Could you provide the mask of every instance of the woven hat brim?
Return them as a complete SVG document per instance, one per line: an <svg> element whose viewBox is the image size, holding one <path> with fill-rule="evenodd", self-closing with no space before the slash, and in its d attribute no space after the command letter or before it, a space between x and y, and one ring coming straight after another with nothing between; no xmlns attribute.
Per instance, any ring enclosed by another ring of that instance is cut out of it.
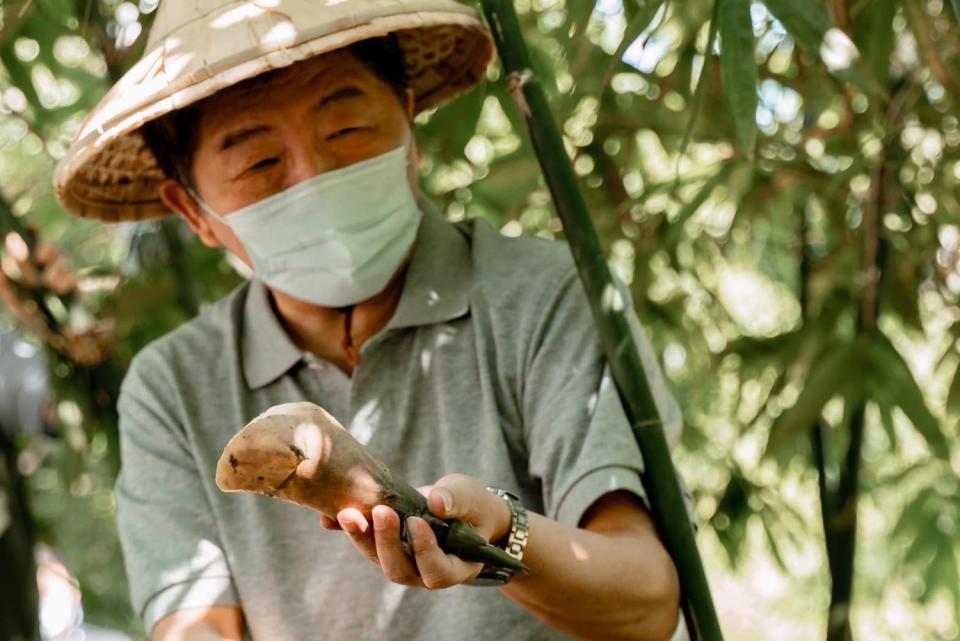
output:
<svg viewBox="0 0 960 641"><path fill-rule="evenodd" d="M470 9L463 11L420 11L381 16L289 45L284 44L268 51L241 51L214 64L208 64L138 100L128 100L127 93L151 81L166 63L163 43L150 51L118 82L91 113L67 155L58 163L54 179L56 196L63 207L79 217L112 222L137 221L161 217L170 213L160 200L157 189L164 176L138 130L146 122L196 102L241 81L345 46L360 40L393 32L404 54L408 85L414 92L416 113L438 106L469 89L482 79L494 54L494 44L488 30ZM131 105L123 110L115 108L118 101Z"/></svg>

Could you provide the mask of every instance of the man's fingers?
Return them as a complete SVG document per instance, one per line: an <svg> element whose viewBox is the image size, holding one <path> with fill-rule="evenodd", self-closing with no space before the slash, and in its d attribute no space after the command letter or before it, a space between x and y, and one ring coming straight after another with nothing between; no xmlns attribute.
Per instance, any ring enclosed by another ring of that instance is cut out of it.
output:
<svg viewBox="0 0 960 641"><path fill-rule="evenodd" d="M48 241L40 243L40 244L36 251L35 258L38 265L43 266L49 265L59 257L59 249L55 244Z"/></svg>
<svg viewBox="0 0 960 641"><path fill-rule="evenodd" d="M22 236L16 232L11 231L7 233L4 239L4 243L6 251L13 259L19 263L25 262L29 257L29 248L26 242Z"/></svg>
<svg viewBox="0 0 960 641"><path fill-rule="evenodd" d="M467 563L456 557L445 553L440 549L434 533L426 521L418 517L408 517L407 526L415 556L416 566L421 580L424 586L429 589L441 589L455 585L471 579L482 569L482 564L476 563Z"/></svg>
<svg viewBox="0 0 960 641"><path fill-rule="evenodd" d="M65 258L58 256L51 262L47 264L42 273L42 283L53 292L59 295L65 295L74 290L77 286L77 278L71 269Z"/></svg>
<svg viewBox="0 0 960 641"><path fill-rule="evenodd" d="M400 535L400 518L394 510L384 505L379 505L373 508L372 514L376 553L385 576L392 582L410 586L422 586L416 567L402 546Z"/></svg>
<svg viewBox="0 0 960 641"><path fill-rule="evenodd" d="M373 535L373 531L363 514L355 508L347 508L338 512L337 521L340 528L347 533L352 542L364 556L375 563L379 563Z"/></svg>
<svg viewBox="0 0 960 641"><path fill-rule="evenodd" d="M385 504L373 507L370 523L359 510L349 508L338 512L336 521L321 514L321 525L326 528L343 530L362 554L372 561L380 565L385 577L392 582L413 587L425 587L429 589L441 589L465 582L476 576L482 568L482 564L466 562L452 555L446 554L438 545L436 537L428 523L420 517L409 517L406 526L414 557L410 558L401 541L401 523L399 515ZM430 492L429 485L424 491Z"/></svg>

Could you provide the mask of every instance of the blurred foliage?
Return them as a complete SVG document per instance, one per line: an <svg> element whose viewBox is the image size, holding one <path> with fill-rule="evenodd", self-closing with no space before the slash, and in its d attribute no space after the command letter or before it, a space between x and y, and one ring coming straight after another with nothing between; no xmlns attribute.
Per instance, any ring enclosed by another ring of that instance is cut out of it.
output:
<svg viewBox="0 0 960 641"><path fill-rule="evenodd" d="M957 416L960 412L960 221L959 2L939 0L598 0L516 0L529 44L614 270L630 286L688 422L677 459L696 495L706 550L714 540L728 558L708 557L711 573L738 572L768 554L790 580L792 598L820 635L832 606L830 638L843 638L852 597L854 637L956 639L960 604ZM134 631L112 521L113 401L122 369L137 350L227 292L239 279L221 254L202 247L178 221L109 227L70 218L54 203L49 176L88 110L137 55L156 4L78 0L23 0L0 4L0 199L3 229L54 243L75 267L77 282L67 297L24 279L8 245L3 254L11 319L48 346L56 388L57 434L31 440L20 455L41 537L57 547L82 583L88 619ZM418 115L418 143L424 154L422 184L452 218L485 217L507 234L563 238L520 118L495 66L478 88L448 107ZM57 336L73 338L108 320L111 339L101 361L83 364ZM44 323L14 307L15 300L32 300ZM747 639L745 624L726 618L728 633Z"/></svg>

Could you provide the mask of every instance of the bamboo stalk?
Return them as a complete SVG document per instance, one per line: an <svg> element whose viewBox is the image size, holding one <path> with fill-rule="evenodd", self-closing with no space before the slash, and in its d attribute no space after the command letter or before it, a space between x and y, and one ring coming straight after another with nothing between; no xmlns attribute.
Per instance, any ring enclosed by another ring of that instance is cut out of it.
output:
<svg viewBox="0 0 960 641"><path fill-rule="evenodd" d="M695 640L720 641L722 636L709 588L659 415L647 382L637 346L629 327L624 304L616 287L556 123L550 111L543 89L531 71L532 65L511 0L480 0L493 34L507 78L507 85L525 118L530 136L567 237L592 309L593 316L623 404L645 462L643 480L650 500L652 516L662 539L676 566L681 584L683 610L689 632Z"/></svg>

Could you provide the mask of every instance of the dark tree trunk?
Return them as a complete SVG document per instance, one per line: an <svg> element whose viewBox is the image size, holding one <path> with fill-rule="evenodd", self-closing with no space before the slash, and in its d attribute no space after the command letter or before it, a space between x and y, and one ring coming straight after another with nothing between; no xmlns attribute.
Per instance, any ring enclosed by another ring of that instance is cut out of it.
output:
<svg viewBox="0 0 960 641"><path fill-rule="evenodd" d="M5 527L0 526L0 616L0 639L15 641L39 641L38 595L34 554L34 527L28 510L26 494L26 484L16 468L17 448L10 438L0 428L0 495L4 499L0 508L0 524L7 522Z"/></svg>

